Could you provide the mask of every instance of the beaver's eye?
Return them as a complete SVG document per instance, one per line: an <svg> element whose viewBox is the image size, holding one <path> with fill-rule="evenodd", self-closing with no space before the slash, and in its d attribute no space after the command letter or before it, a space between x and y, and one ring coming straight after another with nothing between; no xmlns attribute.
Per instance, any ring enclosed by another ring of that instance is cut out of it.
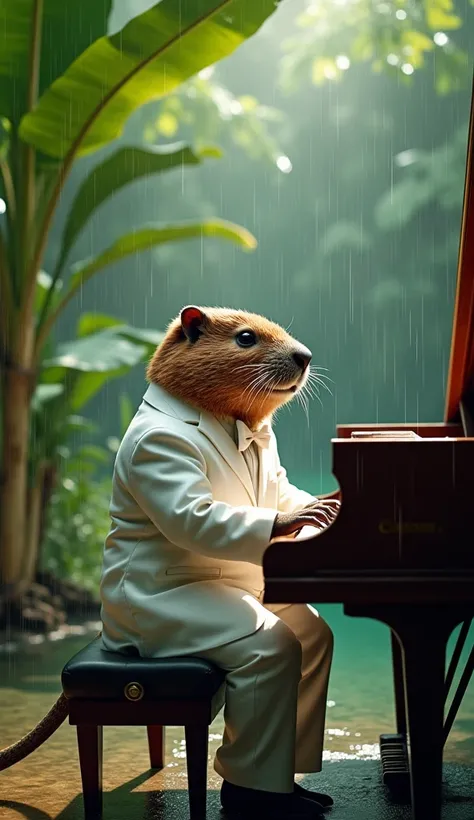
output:
<svg viewBox="0 0 474 820"><path fill-rule="evenodd" d="M240 332L236 335L236 340L238 345L245 348L250 347L256 344L257 340L256 336L254 332L245 330Z"/></svg>

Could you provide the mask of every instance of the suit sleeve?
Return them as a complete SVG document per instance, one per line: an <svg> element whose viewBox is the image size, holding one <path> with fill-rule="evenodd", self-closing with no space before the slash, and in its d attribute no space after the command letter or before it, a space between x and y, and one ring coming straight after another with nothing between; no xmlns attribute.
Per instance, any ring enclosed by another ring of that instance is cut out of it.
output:
<svg viewBox="0 0 474 820"><path fill-rule="evenodd" d="M315 500L315 497L309 493L296 487L289 482L285 468L280 465L277 473L278 483L278 508L280 512L292 512L303 508Z"/></svg>
<svg viewBox="0 0 474 820"><path fill-rule="evenodd" d="M136 501L150 519L169 541L179 547L211 558L249 562L261 566L263 555L271 539L271 533L278 510L248 506L233 506L213 499L211 485L206 474L206 463L198 447L190 441L176 433L163 429L155 429L144 434L134 446L129 465L129 487Z"/></svg>
<svg viewBox="0 0 474 820"><path fill-rule="evenodd" d="M294 486L288 479L286 469L282 466L280 462L276 445L276 439L274 439L274 444L276 453L277 465L278 497L278 512L292 512L301 509L316 499L309 493Z"/></svg>

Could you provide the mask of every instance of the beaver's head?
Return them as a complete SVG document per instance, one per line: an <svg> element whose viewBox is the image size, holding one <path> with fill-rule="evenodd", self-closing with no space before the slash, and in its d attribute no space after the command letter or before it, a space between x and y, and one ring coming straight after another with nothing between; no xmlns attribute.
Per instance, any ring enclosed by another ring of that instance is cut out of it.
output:
<svg viewBox="0 0 474 820"><path fill-rule="evenodd" d="M171 393L199 408L206 410L219 417L230 417L243 420L250 426L254 426L302 391L308 379L311 351L287 333L283 328L260 315L224 308L207 308L188 306L170 324L164 339L155 352L148 366L147 373L148 380L159 384Z"/></svg>

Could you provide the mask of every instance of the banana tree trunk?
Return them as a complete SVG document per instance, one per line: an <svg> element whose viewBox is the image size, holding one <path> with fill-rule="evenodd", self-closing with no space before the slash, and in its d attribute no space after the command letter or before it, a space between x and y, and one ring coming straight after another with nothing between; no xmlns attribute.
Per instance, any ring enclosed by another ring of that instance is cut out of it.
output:
<svg viewBox="0 0 474 820"><path fill-rule="evenodd" d="M25 551L27 527L27 483L31 385L31 375L16 369L8 368L4 373L3 389L2 460L0 473L2 477L0 497L0 578L6 594L18 594L22 587L22 573Z"/></svg>

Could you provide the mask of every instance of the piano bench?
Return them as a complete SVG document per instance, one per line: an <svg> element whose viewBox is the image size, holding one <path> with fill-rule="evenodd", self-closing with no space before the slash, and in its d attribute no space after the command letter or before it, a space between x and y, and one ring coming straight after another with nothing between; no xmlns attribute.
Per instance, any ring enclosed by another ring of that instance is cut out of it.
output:
<svg viewBox="0 0 474 820"><path fill-rule="evenodd" d="M86 820L102 818L102 740L103 726L147 725L151 769L161 769L164 765L164 727L168 725L183 725L185 729L190 816L191 820L206 820L206 804L208 751L208 728L223 703L225 672L210 663L198 657L181 657L161 659L143 658L138 655L109 652L102 649L100 637L96 638L67 662L62 672L63 691L69 703L69 723L77 727L78 748L83 790L84 814Z"/></svg>

